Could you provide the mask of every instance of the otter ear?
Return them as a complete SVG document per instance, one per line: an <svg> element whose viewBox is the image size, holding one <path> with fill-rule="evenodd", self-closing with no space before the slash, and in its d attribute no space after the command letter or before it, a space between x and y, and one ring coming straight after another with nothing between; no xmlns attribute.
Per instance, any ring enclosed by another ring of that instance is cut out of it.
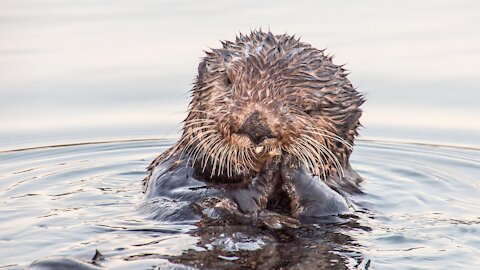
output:
<svg viewBox="0 0 480 270"><path fill-rule="evenodd" d="M203 78L206 73L208 72L207 67L207 63L205 59L203 59L200 63L198 67L198 78Z"/></svg>
<svg viewBox="0 0 480 270"><path fill-rule="evenodd" d="M208 63L206 59L203 59L200 63L198 67L198 74L196 79L196 83L195 83L198 88L202 88L204 85L204 81L205 79L211 71L209 70Z"/></svg>
<svg viewBox="0 0 480 270"><path fill-rule="evenodd" d="M199 78L202 78L208 74L212 73L217 70L216 69L215 65L213 63L209 63L208 58L203 58L203 59L199 65L198 68L198 74Z"/></svg>
<svg viewBox="0 0 480 270"><path fill-rule="evenodd" d="M228 50L220 49L216 50L216 52L220 55L224 62L226 64L232 60L233 56L232 57L232 52Z"/></svg>

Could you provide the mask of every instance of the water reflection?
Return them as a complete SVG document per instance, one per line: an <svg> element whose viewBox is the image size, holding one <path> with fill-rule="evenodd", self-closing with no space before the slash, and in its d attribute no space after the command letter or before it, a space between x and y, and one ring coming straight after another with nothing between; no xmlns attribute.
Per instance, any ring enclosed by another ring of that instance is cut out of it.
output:
<svg viewBox="0 0 480 270"><path fill-rule="evenodd" d="M171 262L210 269L244 269L248 268L257 269L332 269L361 268L368 269L370 262L359 252L358 243L348 232L355 229L369 230L369 228L362 228L353 221L346 224L337 224L330 226L321 226L292 230L278 231L262 230L246 226L203 226L192 233L200 238L195 249L191 249L180 256L170 257Z"/></svg>

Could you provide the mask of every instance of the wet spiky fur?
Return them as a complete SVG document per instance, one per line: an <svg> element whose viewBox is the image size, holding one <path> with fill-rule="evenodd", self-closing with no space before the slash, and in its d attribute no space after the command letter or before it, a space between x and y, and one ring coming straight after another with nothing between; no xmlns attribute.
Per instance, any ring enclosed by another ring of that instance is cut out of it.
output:
<svg viewBox="0 0 480 270"><path fill-rule="evenodd" d="M323 50L318 50L289 35L275 35L269 32L255 31L247 35L239 35L234 42L226 41L222 42L223 48L208 51L199 66L197 79L192 90L192 100L189 107L189 113L185 121L181 139L171 148L152 162L149 168L150 172L160 163L168 157L176 155L181 159L186 159L188 166L192 166L206 178L222 181L243 181L258 172L264 160L265 153L275 151L295 157L301 165L333 187L338 187L340 182L350 181L345 179L346 171L351 169L348 161L357 132L361 111L359 107L365 100L352 86L347 78L344 67L332 63L332 57L325 55ZM267 138L261 143L261 147L239 131L246 119L255 112L259 113L259 120L273 133L272 138ZM148 177L144 183L148 184Z"/></svg>

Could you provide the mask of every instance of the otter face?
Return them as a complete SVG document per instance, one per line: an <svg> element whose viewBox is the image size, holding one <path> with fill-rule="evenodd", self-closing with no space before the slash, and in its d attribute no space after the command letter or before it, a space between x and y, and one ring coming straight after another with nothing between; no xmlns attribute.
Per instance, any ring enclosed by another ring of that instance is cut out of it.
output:
<svg viewBox="0 0 480 270"><path fill-rule="evenodd" d="M363 98L350 84L342 67L333 64L331 57L325 56L323 52L290 36L282 35L275 36L271 33L253 32L247 36L240 35L235 42L223 41L223 48L211 50L199 65L199 72L193 91L193 95L180 144L185 149L183 153L190 163L211 176L229 177L243 175L249 175L260 170L266 160L275 155L290 155L313 174L326 178L330 174L340 174L347 165L361 112L359 107L363 102Z"/></svg>

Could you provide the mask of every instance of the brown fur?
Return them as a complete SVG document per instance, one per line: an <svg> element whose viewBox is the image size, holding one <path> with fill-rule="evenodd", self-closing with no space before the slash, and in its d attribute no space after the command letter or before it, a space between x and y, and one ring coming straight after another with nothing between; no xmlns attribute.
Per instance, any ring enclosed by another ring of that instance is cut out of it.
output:
<svg viewBox="0 0 480 270"><path fill-rule="evenodd" d="M364 101L362 95L355 90L347 78L347 74L342 66L333 64L332 57L325 55L323 50L319 50L288 35L274 35L269 32L255 31L248 35L241 35L233 42L228 41L222 42L224 48L208 51L199 66L197 79L192 90L192 100L190 104L181 139L167 151L155 159L149 167L149 176L143 182L147 185L153 169L167 157L178 155L207 179L224 182L248 180L259 171L266 159L273 155L281 153L293 156L309 171L323 179L330 187L337 188L359 180L358 175L347 180L346 175L353 173L348 161L357 132L361 111L359 107ZM257 129L270 135L259 143L243 133L246 123L255 112L256 119L249 125L258 125Z"/></svg>

